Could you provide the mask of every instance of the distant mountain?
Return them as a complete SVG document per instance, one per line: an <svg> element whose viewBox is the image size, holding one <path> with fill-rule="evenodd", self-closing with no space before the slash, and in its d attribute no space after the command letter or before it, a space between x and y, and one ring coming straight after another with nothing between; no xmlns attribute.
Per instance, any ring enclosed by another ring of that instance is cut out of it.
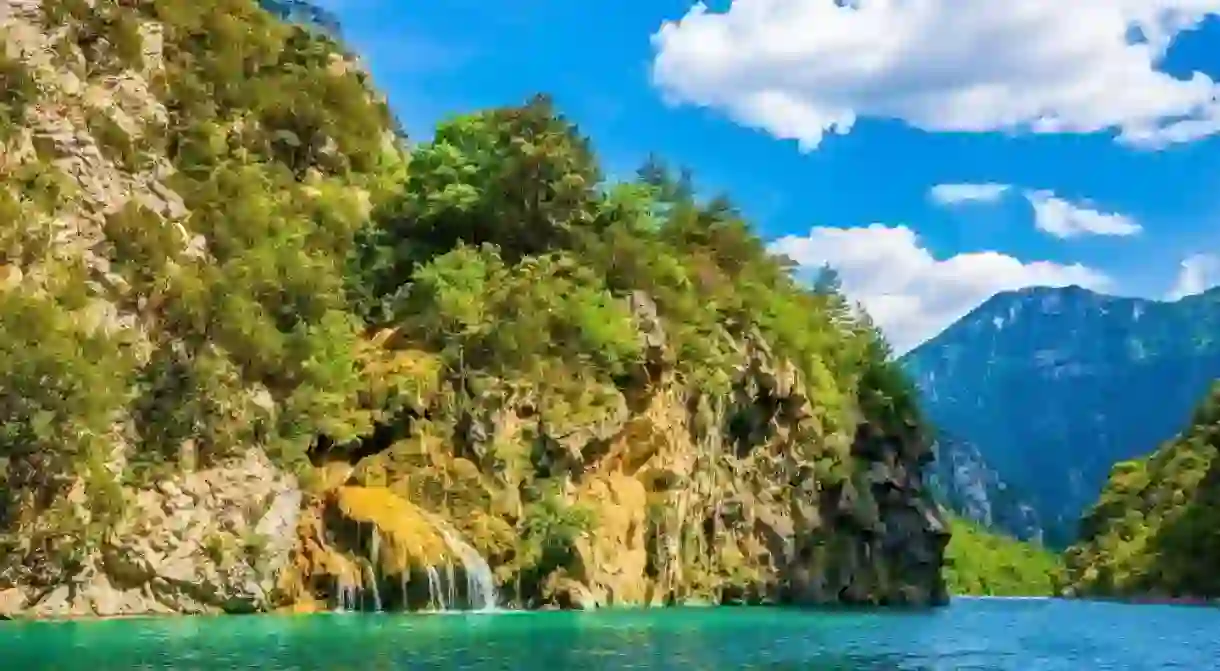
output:
<svg viewBox="0 0 1220 671"><path fill-rule="evenodd" d="M1044 540L1044 533L1038 512L1013 488L1001 479L998 473L987 464L976 445L943 434L934 444L936 459L927 475L929 484L943 504L963 518L986 528L1002 530L1019 539L1041 544Z"/></svg>
<svg viewBox="0 0 1220 671"><path fill-rule="evenodd" d="M1177 432L1213 379L1220 377L1220 289L1172 302L1106 296L1076 287L1036 288L998 294L902 359L920 392L929 419L946 434L976 447L981 468L1023 498L1041 519L1048 544L1062 548L1074 538L1080 513L1095 500L1113 463L1138 456Z"/></svg>
<svg viewBox="0 0 1220 671"><path fill-rule="evenodd" d="M265 10L285 21L309 26L320 29L336 38L340 36L340 24L334 14L312 3L301 0L258 0L259 5Z"/></svg>

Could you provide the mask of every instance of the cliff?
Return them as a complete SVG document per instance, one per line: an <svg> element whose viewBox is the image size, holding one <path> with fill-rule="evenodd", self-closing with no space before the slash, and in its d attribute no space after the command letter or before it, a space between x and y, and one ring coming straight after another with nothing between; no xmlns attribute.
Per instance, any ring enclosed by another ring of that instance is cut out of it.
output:
<svg viewBox="0 0 1220 671"><path fill-rule="evenodd" d="M919 390L921 403L930 422L959 442L976 446L980 463L1017 499L1018 507L1032 508L1048 546L1063 548L1076 539L1078 518L1099 493L1113 464L1142 455L1148 448L1172 437L1188 418L1192 408L1220 370L1220 289L1172 302L1105 296L1078 287L1029 289L998 294L902 359ZM1025 515L1004 513L997 527L1014 535L1028 536ZM993 504L1012 509L997 499Z"/></svg>
<svg viewBox="0 0 1220 671"><path fill-rule="evenodd" d="M1220 553L1220 390L1218 382L1197 408L1187 428L1145 458L1116 463L1101 496L1082 519L1080 540L1066 551L1069 585L1075 595L1159 599L1220 599L1220 583L1214 562Z"/></svg>
<svg viewBox="0 0 1220 671"><path fill-rule="evenodd" d="M15 223L0 239L0 492L0 615L64 616L321 608L582 607L687 603L941 603L946 597L940 570L948 530L920 475L931 455L913 395L878 334L837 293L812 293L795 282L725 199L701 204L656 164L632 183L607 184L585 139L544 100L455 118L437 129L434 142L407 150L383 100L329 32L286 24L251 0L92 2L83 0L2 0L0 217Z"/></svg>

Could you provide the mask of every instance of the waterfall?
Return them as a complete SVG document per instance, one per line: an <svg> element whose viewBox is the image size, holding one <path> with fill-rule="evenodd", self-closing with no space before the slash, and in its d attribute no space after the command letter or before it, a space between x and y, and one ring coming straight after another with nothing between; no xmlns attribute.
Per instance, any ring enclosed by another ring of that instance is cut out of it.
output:
<svg viewBox="0 0 1220 671"><path fill-rule="evenodd" d="M380 564L380 543L381 539L379 531L375 524L372 527L370 546L370 566L369 564L371 589L374 600L374 606L375 612L382 612L382 604L379 589L377 568Z"/></svg>
<svg viewBox="0 0 1220 671"><path fill-rule="evenodd" d="M497 609L498 605L493 574L487 562L475 549L465 542L451 526L439 519L434 519L434 524L449 549L461 562L465 573L467 602L472 610L488 611ZM454 589L452 574L452 565L450 565L450 590ZM455 600L451 598L451 603Z"/></svg>
<svg viewBox="0 0 1220 671"><path fill-rule="evenodd" d="M360 596L358 587L345 576L336 576L335 581L335 588L336 610L340 612L347 612L359 610L360 606L359 600Z"/></svg>
<svg viewBox="0 0 1220 671"><path fill-rule="evenodd" d="M429 600L437 610L443 611L447 609L445 598L442 588L441 579L439 573L436 568L429 565L426 569L429 591Z"/></svg>
<svg viewBox="0 0 1220 671"><path fill-rule="evenodd" d="M374 612L382 612L382 604L379 589L377 572L372 562L368 562L368 566L370 591L373 598ZM361 592L362 609L363 611L363 592Z"/></svg>
<svg viewBox="0 0 1220 671"><path fill-rule="evenodd" d="M457 584L455 578L453 562L447 562L445 568L445 585L448 591L448 603L452 606L456 608L458 603L457 590Z"/></svg>

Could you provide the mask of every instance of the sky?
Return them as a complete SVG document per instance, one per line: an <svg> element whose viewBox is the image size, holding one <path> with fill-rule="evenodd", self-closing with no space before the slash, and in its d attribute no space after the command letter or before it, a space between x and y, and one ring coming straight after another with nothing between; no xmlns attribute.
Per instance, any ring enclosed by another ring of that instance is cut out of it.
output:
<svg viewBox="0 0 1220 671"><path fill-rule="evenodd" d="M1010 3L957 0L726 0L704 4L675 0L588 3L557 0L403 2L399 0L318 0L338 16L347 42L362 56L412 139L426 141L435 125L450 115L520 102L543 91L590 137L608 174L628 177L651 152L691 170L703 191L728 193L775 252L789 255L809 276L826 262L840 271L845 292L864 305L900 353L924 341L997 292L1029 286L1081 286L1112 294L1172 300L1220 283L1220 0L1022 0Z"/></svg>

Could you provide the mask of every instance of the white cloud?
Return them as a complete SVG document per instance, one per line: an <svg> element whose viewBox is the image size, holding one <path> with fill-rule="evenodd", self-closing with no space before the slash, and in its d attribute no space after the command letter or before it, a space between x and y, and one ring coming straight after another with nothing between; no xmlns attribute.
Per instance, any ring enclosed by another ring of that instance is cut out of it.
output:
<svg viewBox="0 0 1220 671"><path fill-rule="evenodd" d="M681 20L665 22L654 36L653 81L668 101L719 108L739 122L800 143L804 150L816 148L826 133L849 133L857 118L895 119L927 131L1077 133L1118 130L1120 142L1152 148L1220 133L1220 85L1200 71L1181 79L1157 69L1176 36L1220 11L1220 0L1024 0L1008 2L953 0L736 0L720 14L698 3Z"/></svg>
<svg viewBox="0 0 1220 671"><path fill-rule="evenodd" d="M813 272L827 263L839 272L845 294L862 303L900 354L933 336L997 292L1031 286L1066 286L1074 284L1103 291L1111 285L1111 279L1097 270L1079 264L1065 265L1047 261L1024 262L1008 255L991 251L959 254L939 260L922 245L910 227L875 224L865 227L848 228L814 227L807 236L785 236L774 241L769 249L794 259L804 271Z"/></svg>
<svg viewBox="0 0 1220 671"><path fill-rule="evenodd" d="M1173 287L1166 297L1170 300L1177 300L1186 296L1198 294L1216 286L1220 286L1220 255L1202 253L1190 255L1180 263L1180 271Z"/></svg>
<svg viewBox="0 0 1220 671"><path fill-rule="evenodd" d="M929 197L938 204L947 206L968 203L993 203L997 201L1010 189L1010 185L997 183L946 183L933 186L929 191Z"/></svg>
<svg viewBox="0 0 1220 671"><path fill-rule="evenodd" d="M1140 233L1143 229L1136 221L1127 215L1103 212L1083 203L1074 203L1059 197L1049 190L1034 190L1025 192L1025 196L1033 207L1036 228L1059 238L1070 238L1088 235L1111 236L1130 236Z"/></svg>

